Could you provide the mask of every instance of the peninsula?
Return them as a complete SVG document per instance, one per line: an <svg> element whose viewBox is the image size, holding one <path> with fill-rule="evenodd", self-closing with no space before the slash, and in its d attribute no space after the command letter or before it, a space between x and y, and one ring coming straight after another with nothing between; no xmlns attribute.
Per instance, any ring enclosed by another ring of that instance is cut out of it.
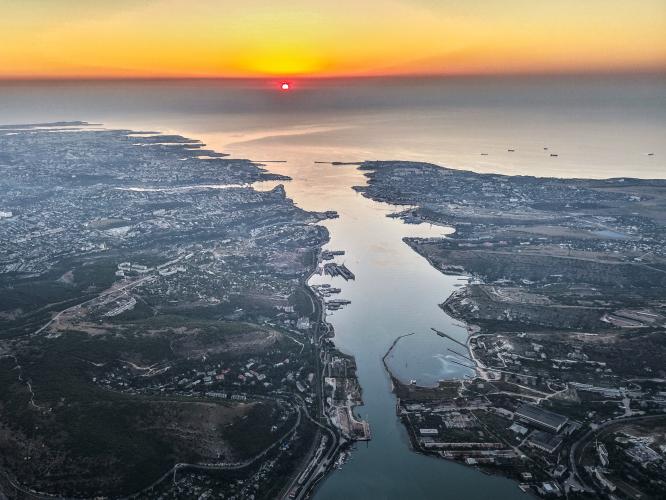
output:
<svg viewBox="0 0 666 500"><path fill-rule="evenodd" d="M265 192L252 188L254 182L289 180L267 172L258 164L206 149L200 141L174 135L105 129L81 121L0 127L0 491L11 498L90 497L193 498L212 492L225 498L300 497L333 466L345 444L370 437L366 424L355 420L350 409L361 400L353 358L339 353L329 340L330 328L324 321L324 293L311 290L306 281L322 264L321 246L329 240L327 229L316 223L338 214L307 212L293 205L281 184Z"/></svg>
<svg viewBox="0 0 666 500"><path fill-rule="evenodd" d="M436 388L417 387L393 377L399 416L407 427L414 450L499 473L518 480L524 490L545 497L567 494L576 498L656 498L666 490L666 373L663 362L666 357L666 181L623 178L601 180L544 178L473 173L410 161L365 162L359 167L367 173L368 185L355 188L369 198L406 207L392 216L414 224L426 223L453 226L457 232L449 238L405 238L405 242L443 273L468 276L470 282L442 301L443 310L468 325L469 337L456 356L477 371L474 379L441 381Z"/></svg>

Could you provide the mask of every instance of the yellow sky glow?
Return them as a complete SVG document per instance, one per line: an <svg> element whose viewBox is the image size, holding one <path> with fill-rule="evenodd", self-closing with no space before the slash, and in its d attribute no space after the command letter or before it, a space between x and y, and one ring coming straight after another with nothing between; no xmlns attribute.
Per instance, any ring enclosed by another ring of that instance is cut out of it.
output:
<svg viewBox="0 0 666 500"><path fill-rule="evenodd" d="M666 3L662 0L377 0L284 0L280 1L240 0L117 0L113 2L86 0L0 0L0 78L63 77L167 77L324 76L399 74L462 74L603 71L666 71Z"/></svg>

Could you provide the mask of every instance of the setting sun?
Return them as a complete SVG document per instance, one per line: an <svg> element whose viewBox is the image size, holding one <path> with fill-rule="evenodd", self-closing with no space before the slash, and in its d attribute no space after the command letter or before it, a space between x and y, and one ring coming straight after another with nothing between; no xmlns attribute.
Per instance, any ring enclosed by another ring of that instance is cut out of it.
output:
<svg viewBox="0 0 666 500"><path fill-rule="evenodd" d="M0 20L0 78L144 77L231 77L297 75L314 77L407 74L454 74L664 71L666 67L666 8L662 0L603 0L544 2L525 2L517 0L479 2L375 0L360 3L350 0L341 0L333 6L323 1L292 0L276 3L252 0L248 3L202 0L193 4L184 0L153 0L149 2L81 2L77 0L55 0L48 2L5 2Z"/></svg>

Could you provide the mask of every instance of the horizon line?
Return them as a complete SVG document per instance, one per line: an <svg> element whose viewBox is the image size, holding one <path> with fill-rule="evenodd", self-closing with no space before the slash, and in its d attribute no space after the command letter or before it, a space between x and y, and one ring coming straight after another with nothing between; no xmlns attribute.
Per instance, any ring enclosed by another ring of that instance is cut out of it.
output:
<svg viewBox="0 0 666 500"><path fill-rule="evenodd" d="M0 75L0 83L43 82L64 82L159 81L219 81L223 80L234 81L255 81L342 80L412 79L422 79L509 78L523 77L527 78L590 77L628 77L635 76L666 77L666 67L657 69L602 69L587 71L531 71L497 72L441 73L398 73L364 74L318 75L311 74L293 75L119 75L15 75Z"/></svg>

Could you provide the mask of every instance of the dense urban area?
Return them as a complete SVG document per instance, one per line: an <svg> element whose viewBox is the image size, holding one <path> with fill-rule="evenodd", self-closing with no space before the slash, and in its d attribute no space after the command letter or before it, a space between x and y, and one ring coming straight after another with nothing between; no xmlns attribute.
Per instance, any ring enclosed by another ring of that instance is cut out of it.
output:
<svg viewBox="0 0 666 500"><path fill-rule="evenodd" d="M517 480L524 491L544 497L631 499L664 498L666 489L666 181L623 178L603 180L560 179L481 174L414 162L365 162L359 167L367 173L368 185L355 188L372 199L403 206L396 216L408 223L429 223L453 226L457 233L446 239L405 238L406 243L443 273L466 276L470 280L440 305L446 313L468 325L469 338L462 342L439 330L431 332L460 344L451 350L461 364L476 370L474 379L441 382L435 387L422 387L391 376L398 399L397 413L409 431L412 447L419 452L457 461Z"/></svg>
<svg viewBox="0 0 666 500"><path fill-rule="evenodd" d="M333 252L320 251L329 234L318 222L337 213L310 213L296 207L280 185L264 191L253 189L264 181L286 180L247 160L230 159L195 140L149 132L107 129L81 122L0 127L0 492L10 498L81 497L200 498L303 498L330 469L340 465L351 442L370 438L368 424L356 418L352 409L362 401L354 359L337 351L331 341L332 329L324 320L324 310L342 307L345 299L329 299L340 290L325 287L309 288L305 282L315 272L340 274L345 280L355 277L349 269L328 262Z"/></svg>

